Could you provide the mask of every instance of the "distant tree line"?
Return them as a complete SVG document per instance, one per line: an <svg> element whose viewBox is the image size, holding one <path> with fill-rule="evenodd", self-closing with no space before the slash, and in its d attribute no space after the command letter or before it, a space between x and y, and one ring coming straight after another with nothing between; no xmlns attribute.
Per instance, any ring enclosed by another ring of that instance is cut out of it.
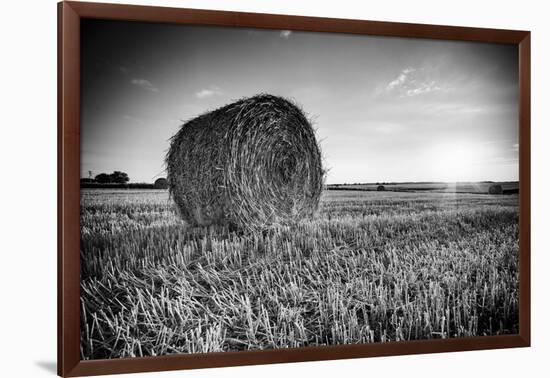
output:
<svg viewBox="0 0 550 378"><path fill-rule="evenodd" d="M111 174L101 173L92 178L80 178L80 188L109 188L116 189L120 188L127 189L168 189L168 183L166 178L159 178L153 183L129 183L130 179L127 173L120 171L115 171Z"/></svg>
<svg viewBox="0 0 550 378"><path fill-rule="evenodd" d="M101 173L95 176L94 181L95 182L104 184L108 183L123 184L127 183L131 180L130 179L127 173L120 171L114 171L113 173L109 174L105 173Z"/></svg>

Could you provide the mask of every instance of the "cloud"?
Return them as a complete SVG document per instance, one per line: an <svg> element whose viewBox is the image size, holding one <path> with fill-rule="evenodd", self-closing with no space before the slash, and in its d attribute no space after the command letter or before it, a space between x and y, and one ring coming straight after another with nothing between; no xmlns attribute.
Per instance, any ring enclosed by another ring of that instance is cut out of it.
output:
<svg viewBox="0 0 550 378"><path fill-rule="evenodd" d="M281 30L279 36L284 39L289 39L292 34L292 31L288 30Z"/></svg>
<svg viewBox="0 0 550 378"><path fill-rule="evenodd" d="M159 89L153 86L153 84L149 81L145 79L137 78L138 79L133 79L131 80L131 84L135 85L143 89L154 92L159 92Z"/></svg>
<svg viewBox="0 0 550 378"><path fill-rule="evenodd" d="M134 123L142 124L144 123L142 119L129 115L125 114L124 116L123 114L123 119Z"/></svg>
<svg viewBox="0 0 550 378"><path fill-rule="evenodd" d="M402 85L407 81L409 74L415 71L415 69L411 68L404 68L406 69L402 70L398 77L389 83L386 88L388 90L392 90Z"/></svg>
<svg viewBox="0 0 550 378"><path fill-rule="evenodd" d="M440 87L436 85L435 81L429 81L431 82L427 82L419 83L416 87L408 89L405 92L407 96L414 96L435 91L439 91L441 89Z"/></svg>
<svg viewBox="0 0 550 378"><path fill-rule="evenodd" d="M373 129L377 134L386 135L394 134L394 133L398 132L403 129L402 128L400 124L384 122L385 123L380 123L374 126Z"/></svg>
<svg viewBox="0 0 550 378"><path fill-rule="evenodd" d="M200 99L204 99L210 97L218 95L221 95L222 93L221 89L218 87L214 86L212 87L206 88L199 91L195 93L195 96Z"/></svg>
<svg viewBox="0 0 550 378"><path fill-rule="evenodd" d="M402 70L397 77L386 85L385 90L388 93L396 93L401 97L411 97L442 90L443 88L437 84L435 80L431 80L428 76L425 70L419 70L410 67Z"/></svg>

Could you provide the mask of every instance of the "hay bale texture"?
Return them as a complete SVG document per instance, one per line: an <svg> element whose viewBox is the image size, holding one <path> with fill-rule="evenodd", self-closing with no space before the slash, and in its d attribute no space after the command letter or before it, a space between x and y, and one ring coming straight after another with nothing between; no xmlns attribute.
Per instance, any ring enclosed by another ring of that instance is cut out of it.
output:
<svg viewBox="0 0 550 378"><path fill-rule="evenodd" d="M249 230L261 230L277 224L286 224L313 215L318 207L324 179L321 154L312 126L302 111L290 101L280 97L269 95L258 95L250 98L246 98L199 116L185 123L173 137L166 160L169 191L183 219L195 227L215 224L230 225Z"/></svg>

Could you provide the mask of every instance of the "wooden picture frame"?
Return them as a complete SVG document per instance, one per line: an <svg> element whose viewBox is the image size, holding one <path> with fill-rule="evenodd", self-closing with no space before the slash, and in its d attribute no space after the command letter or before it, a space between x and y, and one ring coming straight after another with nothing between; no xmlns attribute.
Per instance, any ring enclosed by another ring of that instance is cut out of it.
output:
<svg viewBox="0 0 550 378"><path fill-rule="evenodd" d="M530 346L530 32L522 31L336 19L174 8L72 2L60 2L58 6L58 374L62 377L186 369L340 359L502 348L525 347ZM519 264L520 288L519 334L436 340L429 340L351 345L214 353L83 361L80 357L80 252L80 230L79 226L80 204L80 21L85 18L183 24L294 30L383 36L483 42L518 45L519 49L519 154L520 260Z"/></svg>

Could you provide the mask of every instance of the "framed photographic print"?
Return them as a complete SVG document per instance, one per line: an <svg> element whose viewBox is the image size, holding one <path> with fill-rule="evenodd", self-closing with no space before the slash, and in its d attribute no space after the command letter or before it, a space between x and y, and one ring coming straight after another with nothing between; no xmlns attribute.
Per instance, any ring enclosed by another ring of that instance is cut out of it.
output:
<svg viewBox="0 0 550 378"><path fill-rule="evenodd" d="M530 32L518 31L108 4L64 2L59 3L59 132L58 375L75 376L471 350L530 346Z"/></svg>

